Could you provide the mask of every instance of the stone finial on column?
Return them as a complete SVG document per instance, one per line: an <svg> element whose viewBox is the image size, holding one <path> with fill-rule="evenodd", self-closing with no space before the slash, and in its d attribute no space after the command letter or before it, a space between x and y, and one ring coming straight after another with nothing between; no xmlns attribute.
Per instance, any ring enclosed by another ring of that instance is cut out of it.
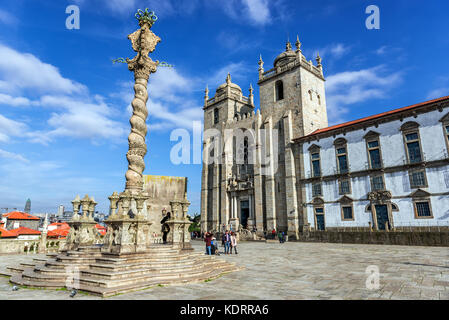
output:
<svg viewBox="0 0 449 320"><path fill-rule="evenodd" d="M110 217L115 216L116 214L117 206L118 200L119 202L119 197L117 192L113 192L113 194L109 197L108 198L110 201Z"/></svg>
<svg viewBox="0 0 449 320"><path fill-rule="evenodd" d="M73 206L73 213L72 220L79 220L79 214L80 206L81 202L80 197L78 194L72 202L71 202Z"/></svg>
<svg viewBox="0 0 449 320"><path fill-rule="evenodd" d="M136 196L134 198L136 202L137 216L141 218L143 215L142 211L144 206L144 202L146 201L148 197L147 197L141 192Z"/></svg>
<svg viewBox="0 0 449 320"><path fill-rule="evenodd" d="M94 197L92 197L90 198L89 211L89 220L94 220L94 216L95 208L98 203L96 201L95 203Z"/></svg>
<svg viewBox="0 0 449 320"><path fill-rule="evenodd" d="M258 72L259 70L259 80L263 79L264 68L263 65L264 67L264 62L263 62L261 54L260 53L260 58L258 63L259 67Z"/></svg>
<svg viewBox="0 0 449 320"><path fill-rule="evenodd" d="M87 220L88 218L90 202L89 196L86 194L84 198L81 200L82 212L82 218L83 220Z"/></svg>

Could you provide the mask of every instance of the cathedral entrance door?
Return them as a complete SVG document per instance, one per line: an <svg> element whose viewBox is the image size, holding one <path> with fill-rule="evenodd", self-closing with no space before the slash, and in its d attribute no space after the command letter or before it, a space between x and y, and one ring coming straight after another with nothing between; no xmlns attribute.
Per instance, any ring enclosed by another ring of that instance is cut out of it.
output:
<svg viewBox="0 0 449 320"><path fill-rule="evenodd" d="M377 218L377 223L379 231L380 230L385 230L385 225L387 222L390 226L388 214L388 210L387 205L375 205L376 214Z"/></svg>
<svg viewBox="0 0 449 320"><path fill-rule="evenodd" d="M316 230L321 231L325 231L325 226L324 209L322 208L315 208L316 229Z"/></svg>
<svg viewBox="0 0 449 320"><path fill-rule="evenodd" d="M249 201L242 201L240 202L241 214L241 218L240 220L243 228L247 228L248 221L249 215Z"/></svg>

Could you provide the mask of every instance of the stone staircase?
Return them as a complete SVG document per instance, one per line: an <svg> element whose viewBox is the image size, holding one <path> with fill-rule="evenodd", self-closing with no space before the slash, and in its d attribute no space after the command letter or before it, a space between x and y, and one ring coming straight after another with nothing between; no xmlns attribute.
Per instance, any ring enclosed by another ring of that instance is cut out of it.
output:
<svg viewBox="0 0 449 320"><path fill-rule="evenodd" d="M226 273L241 270L235 264L191 250L182 250L173 248L168 245L154 244L146 252L116 255L100 252L100 247L82 247L75 251L69 251L56 255L50 255L48 259L33 259L34 263L23 263L17 267L7 267L11 274L11 282L15 284L43 288L75 288L93 294L105 297L159 285L196 282L214 279Z"/></svg>

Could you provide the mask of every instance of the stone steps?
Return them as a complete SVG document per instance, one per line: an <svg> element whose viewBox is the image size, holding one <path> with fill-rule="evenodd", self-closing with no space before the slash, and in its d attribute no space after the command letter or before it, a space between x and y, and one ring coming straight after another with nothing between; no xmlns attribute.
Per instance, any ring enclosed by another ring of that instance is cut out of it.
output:
<svg viewBox="0 0 449 320"><path fill-rule="evenodd" d="M138 283L131 285L122 285L108 288L83 284L80 284L79 289L89 293L103 297L109 297L118 294L126 293L145 289L159 285L171 285L187 283L203 282L203 281L215 279L220 276L224 273L234 272L240 270L235 267L233 269L223 270L215 270L209 273L205 274L201 276L195 276L178 278L164 279L157 279L143 280Z"/></svg>
<svg viewBox="0 0 449 320"><path fill-rule="evenodd" d="M188 265L168 266L161 265L157 266L145 266L140 268L136 268L129 270L114 270L100 271L91 269L81 271L81 278L89 277L99 279L123 279L127 278L140 277L145 275L149 273L158 275L167 273L174 274L182 274L188 272L191 270L202 273L208 271L206 270L211 269L222 268L221 264L214 261L211 262L207 261L197 263Z"/></svg>
<svg viewBox="0 0 449 320"><path fill-rule="evenodd" d="M207 270L197 269L195 270L190 270L177 273L169 272L162 273L148 272L143 272L140 274L134 274L133 276L127 275L124 277L119 277L119 275L114 275L109 279L94 277L90 275L88 276L84 274L80 277L79 282L80 286L92 286L94 283L96 287L111 288L123 286L129 286L137 284L141 282L166 283L176 282L186 278L208 279L212 276L214 271L224 272L220 270L211 269ZM228 270L233 270L229 266Z"/></svg>
<svg viewBox="0 0 449 320"><path fill-rule="evenodd" d="M73 276L68 268L77 267L80 272L76 280L80 289L101 296L107 296L140 289L160 284L170 284L200 281L214 278L222 274L238 270L235 264L206 255L202 252L186 251L175 249L165 245L157 245L144 252L119 255L108 253L100 253L98 248L86 248L82 250L70 251L44 259L37 259L32 263L25 263L19 267L9 268L13 275L10 281L13 283L41 288L52 288L71 287L70 280Z"/></svg>

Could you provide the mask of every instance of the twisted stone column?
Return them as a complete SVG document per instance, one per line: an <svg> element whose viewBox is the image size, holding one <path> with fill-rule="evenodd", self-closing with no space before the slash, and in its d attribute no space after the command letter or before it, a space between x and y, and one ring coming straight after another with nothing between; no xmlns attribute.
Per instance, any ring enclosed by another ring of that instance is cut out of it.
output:
<svg viewBox="0 0 449 320"><path fill-rule="evenodd" d="M134 86L134 98L131 104L133 109L133 114L130 120L131 132L128 138L129 146L129 151L127 152L128 168L126 175L126 186L125 190L136 191L141 191L143 188L143 178L142 174L145 168L144 157L147 151L145 140L147 130L146 121L148 114L146 103L148 99L147 85L150 74L156 72L159 61L154 62L148 55L153 52L157 44L161 39L153 33L150 29L155 20L153 12L141 11L136 16L139 21L139 25L141 28L128 36L132 43L133 50L137 52L137 56L132 59L126 59L129 70L134 72L135 83Z"/></svg>

